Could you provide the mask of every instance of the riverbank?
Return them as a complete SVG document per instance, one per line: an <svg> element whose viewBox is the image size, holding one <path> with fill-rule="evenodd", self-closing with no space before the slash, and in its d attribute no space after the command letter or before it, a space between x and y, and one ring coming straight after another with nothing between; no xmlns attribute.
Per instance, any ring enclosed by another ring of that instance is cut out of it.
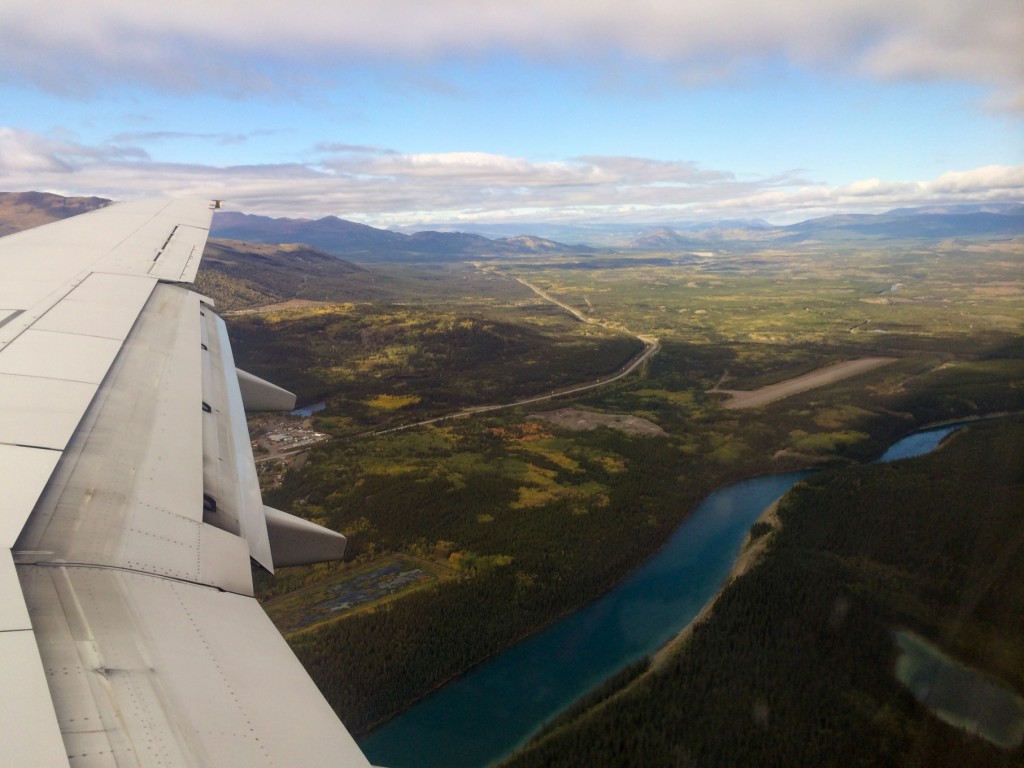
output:
<svg viewBox="0 0 1024 768"><path fill-rule="evenodd" d="M671 660L682 651L693 636L696 627L712 618L716 606L722 596L735 582L753 569L762 559L772 538L783 525L778 513L781 497L765 507L750 527L724 581L692 620L650 657L650 662L646 669L633 677L625 685L596 704L589 712L593 713L615 704L617 700L627 697L636 689L640 688L653 676L665 673ZM926 426L915 430L889 447L889 452L906 442L914 443L914 439L925 433L948 427L955 427L995 419L1009 414L991 414L983 416L964 418ZM951 435L947 434L937 443L919 443L909 446L910 450L930 453L948 444ZM545 734L557 729L560 723L553 728L548 726L542 730ZM587 710L574 713L578 717L588 713ZM907 458L916 453L909 453L899 458Z"/></svg>
<svg viewBox="0 0 1024 768"><path fill-rule="evenodd" d="M630 765L673 765L681 754L694 764L978 765L1006 767L1022 765L1020 746L1008 753L936 720L910 698L894 673L893 628L909 627L936 642L949 654L1022 691L1024 576L1024 529L1020 520L1021 424L1017 422L977 425L929 456L887 467L864 465L814 476L798 487L777 512L784 520L767 557L718 598L712 617L692 630L689 643L659 670L556 729L508 762L518 768L566 768L597 764L605 754L628 755ZM896 513L878 499L900 499Z"/></svg>
<svg viewBox="0 0 1024 768"><path fill-rule="evenodd" d="M694 627L711 617L716 603L727 588L737 579L744 575L759 562L766 549L771 537L781 524L777 511L781 499L775 501L764 510L751 527L752 529L760 523L771 526L771 530L755 538L749 531L728 574L720 588L703 607L698 615L675 636L652 656L650 668L647 674L656 673L662 670L667 660L684 646L686 642L692 635Z"/></svg>
<svg viewBox="0 0 1024 768"><path fill-rule="evenodd" d="M755 538L749 531L723 585L705 604L697 615L678 633L649 658L649 662L644 670L630 675L631 679L612 693L602 698L589 708L572 708L545 725L531 740L541 738L585 714L592 714L608 707L614 707L617 700L627 697L633 689L641 685L650 677L664 672L668 662L676 653L680 652L692 636L695 627L711 618L716 604L721 596L734 581L744 575L758 563L766 550L768 541L782 523L777 514L780 499L767 506L751 527L752 529L760 523L770 526L771 530ZM607 686L610 681L606 681L601 687Z"/></svg>
<svg viewBox="0 0 1024 768"><path fill-rule="evenodd" d="M764 508L805 475L801 472L766 476L734 483L707 496L651 557L608 592L535 635L477 667L381 727L359 743L375 764L429 768L479 768L507 757L543 725L623 669L643 661L669 641L700 612L727 577L747 533ZM444 755L431 754L431 745L444 736L451 747ZM452 723L459 723L457 737L452 732Z"/></svg>
<svg viewBox="0 0 1024 768"><path fill-rule="evenodd" d="M721 588L711 599L696 618L675 637L653 656L650 671L655 672L663 667L668 657L681 648L692 634L694 626L710 617L716 602L734 580L744 575L758 563L766 550L771 537L781 528L782 522L778 515L778 510L781 498L766 508L751 527L728 576ZM924 426L914 431L887 449L887 453L905 440L917 435L946 427L955 427L1024 413L1020 412L1015 414L1001 413L950 420ZM949 434L928 451L935 450L945 445L953 434ZM769 527L762 535L755 536L754 531L759 524ZM900 458L907 458L915 454L909 454Z"/></svg>
<svg viewBox="0 0 1024 768"><path fill-rule="evenodd" d="M664 674L670 661L683 650L688 641L692 638L695 628L711 618L719 600L728 588L757 565L766 551L770 539L781 526L778 510L782 497L765 506L751 525L726 576L718 590L707 600L694 618L650 656L646 669L634 675L620 688L602 698L589 709L577 709L573 707L546 724L520 750L564 726L570 726L575 719L585 716L592 716L607 708L614 707L619 700L625 699L655 676ZM756 536L752 533L760 525L769 526L770 530ZM503 761L508 760L515 752L503 757Z"/></svg>

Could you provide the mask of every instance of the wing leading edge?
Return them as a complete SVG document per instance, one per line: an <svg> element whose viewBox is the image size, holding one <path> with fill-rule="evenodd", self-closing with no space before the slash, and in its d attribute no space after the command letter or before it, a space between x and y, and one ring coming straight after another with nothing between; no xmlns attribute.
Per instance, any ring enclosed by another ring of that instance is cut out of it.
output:
<svg viewBox="0 0 1024 768"><path fill-rule="evenodd" d="M235 368L224 326L208 299L190 291L212 216L209 201L125 203L0 239L0 478L7 498L0 502L0 676L9 694L0 700L0 725L6 758L18 765L338 765L367 766L367 761L252 596L251 559L266 568L341 557L345 541L340 535L261 505L243 407L288 407L293 397Z"/></svg>

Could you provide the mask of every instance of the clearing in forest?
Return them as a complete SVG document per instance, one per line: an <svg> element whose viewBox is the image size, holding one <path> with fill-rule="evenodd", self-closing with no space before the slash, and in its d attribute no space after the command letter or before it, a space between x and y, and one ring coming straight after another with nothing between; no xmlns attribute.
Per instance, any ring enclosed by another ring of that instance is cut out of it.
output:
<svg viewBox="0 0 1024 768"><path fill-rule="evenodd" d="M617 414L605 414L573 408L563 408L558 410L529 414L528 419L542 420L560 427L576 431L595 429L602 426L619 430L628 434L645 435L661 435L666 433L661 427L651 421L637 416Z"/></svg>
<svg viewBox="0 0 1024 768"><path fill-rule="evenodd" d="M751 391L742 391L721 389L716 387L709 392L730 395L730 399L722 404L725 409L741 409L758 407L799 393L830 384L854 376L895 361L896 358L882 357L866 357L834 364L791 379Z"/></svg>

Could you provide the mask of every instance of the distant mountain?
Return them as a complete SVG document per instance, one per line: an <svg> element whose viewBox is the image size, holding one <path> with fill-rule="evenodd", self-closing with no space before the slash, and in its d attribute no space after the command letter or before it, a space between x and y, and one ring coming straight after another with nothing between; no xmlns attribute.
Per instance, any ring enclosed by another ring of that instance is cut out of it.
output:
<svg viewBox="0 0 1024 768"><path fill-rule="evenodd" d="M102 207L111 201L98 197L64 197L56 194L36 192L0 192L0 236L48 223Z"/></svg>
<svg viewBox="0 0 1024 768"><path fill-rule="evenodd" d="M666 226L652 228L632 236L628 242L628 247L644 250L663 250L668 251L693 248L696 243L695 238L676 229Z"/></svg>
<svg viewBox="0 0 1024 768"><path fill-rule="evenodd" d="M991 213L1011 215L1015 212L1019 214L1024 209L1024 205L1017 203L984 203L980 204L938 204L918 207L893 209L887 215L912 216L931 214L958 214Z"/></svg>
<svg viewBox="0 0 1024 768"><path fill-rule="evenodd" d="M643 226L632 223L568 223L520 222L464 224L465 231L495 239L530 233L562 242L585 243L595 248L658 251L704 250L717 244L772 243L789 244L827 240L896 239L925 239L959 237L1011 237L1024 235L1021 217L1024 207L1016 203L987 203L983 204L948 204L896 209L880 214L826 216L786 226L773 224L761 219L729 219L693 222L665 222Z"/></svg>
<svg viewBox="0 0 1024 768"><path fill-rule="evenodd" d="M210 235L217 237L252 242L277 244L295 242L308 244L333 255L359 259L418 260L425 258L436 260L519 254L583 253L594 250L586 246L571 246L542 238L522 235L508 238L491 239L481 235L459 232L426 231L407 234L379 229L330 216L315 220L303 219L277 218L222 211L215 214Z"/></svg>
<svg viewBox="0 0 1024 768"><path fill-rule="evenodd" d="M480 235L492 240L520 237L537 238L565 244L576 252L585 252L587 247L602 247L620 238L624 232L633 231L637 226L618 223L565 223L536 221L532 222L460 222L457 229L461 232ZM422 225L418 228L414 227L403 227L396 230L407 234L412 234L423 229L427 229L446 232L455 231L456 228L443 222L436 222L429 225Z"/></svg>
<svg viewBox="0 0 1024 768"><path fill-rule="evenodd" d="M477 254L491 248L494 241L479 235L456 232L422 231L407 236L398 235L404 239L398 248L410 253L427 254L434 256L449 254Z"/></svg>
<svg viewBox="0 0 1024 768"><path fill-rule="evenodd" d="M665 250L698 249L719 244L742 243L783 245L816 242L872 240L900 240L1024 236L1024 204L987 204L983 205L955 205L897 209L881 214L840 214L811 219L787 226L774 226L762 221L723 221L692 225L652 226L623 237L616 243L621 247L638 250Z"/></svg>
<svg viewBox="0 0 1024 768"><path fill-rule="evenodd" d="M271 245L302 243L336 257L345 257L360 261L453 261L509 255L584 255L617 250L677 253L705 251L720 246L782 246L825 242L1024 237L1024 204L1013 203L935 205L896 209L880 214L841 214L816 218L780 227L758 219L676 223L639 227L622 224L514 224L466 225L474 231L424 231L407 233L381 229L331 216L318 219L278 218L225 211L215 213L210 236ZM0 236L104 206L111 201L97 197L68 198L46 192L0 193ZM564 237L591 245L572 245L528 232L537 232Z"/></svg>
<svg viewBox="0 0 1024 768"><path fill-rule="evenodd" d="M407 239L404 235L329 216L317 220L284 218L278 218L234 212L216 211L210 232L212 237L268 244L303 243L335 255L357 252L384 250L397 247Z"/></svg>
<svg viewBox="0 0 1024 768"><path fill-rule="evenodd" d="M806 240L811 239L861 238L882 239L920 239L1020 235L1024 234L1024 205L1015 205L998 212L978 210L963 210L956 212L931 212L919 209L899 209L878 215L840 215L817 218L782 228L787 234L784 239Z"/></svg>

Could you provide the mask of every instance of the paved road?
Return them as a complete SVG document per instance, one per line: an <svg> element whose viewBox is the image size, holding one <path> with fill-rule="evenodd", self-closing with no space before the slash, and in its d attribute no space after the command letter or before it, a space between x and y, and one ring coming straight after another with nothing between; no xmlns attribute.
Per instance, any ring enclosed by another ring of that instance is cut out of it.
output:
<svg viewBox="0 0 1024 768"><path fill-rule="evenodd" d="M590 324L594 324L605 325L596 319L582 314L579 310L555 298L537 286L520 277L514 277L515 280L530 289L542 298L558 306L582 322Z"/></svg>
<svg viewBox="0 0 1024 768"><path fill-rule="evenodd" d="M600 378L595 381L554 390L548 393L506 403L476 407L418 422L369 433L368 435L382 435L457 418L467 418L473 415L547 401L557 397L572 395L607 385L619 380L635 371L660 350L658 339L652 336L634 334L626 329L584 315L578 310L555 298L543 290L522 278L516 277L516 280L533 291L543 299L558 306L582 322L632 334L644 344L644 349L617 372L608 377Z"/></svg>
<svg viewBox="0 0 1024 768"><path fill-rule="evenodd" d="M465 418L477 414L547 401L559 397L567 396L604 386L619 380L630 374L659 351L660 347L656 339L638 336L645 344L645 349L631 360L626 366L613 375L588 383L555 390L547 394L535 396L506 403L476 407L426 420L378 431L366 434L377 436L452 419Z"/></svg>

